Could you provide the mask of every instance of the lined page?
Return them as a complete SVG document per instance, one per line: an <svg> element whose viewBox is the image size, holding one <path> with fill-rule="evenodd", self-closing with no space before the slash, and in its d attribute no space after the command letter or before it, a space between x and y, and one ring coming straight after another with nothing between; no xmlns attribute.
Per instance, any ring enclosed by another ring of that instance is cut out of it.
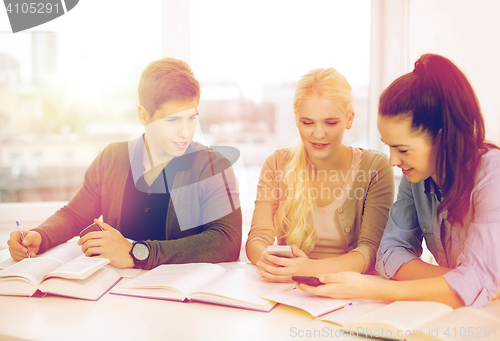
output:
<svg viewBox="0 0 500 341"><path fill-rule="evenodd" d="M358 318L366 314L370 313L387 305L387 302L373 301L368 301L364 302L357 303L329 313L320 317L321 320L326 321L332 322L341 326Z"/></svg>
<svg viewBox="0 0 500 341"><path fill-rule="evenodd" d="M315 317L325 314L334 310L338 309L357 301L350 299L337 299L315 296L299 289L295 289L293 290L264 296L264 297L273 301L302 309Z"/></svg>

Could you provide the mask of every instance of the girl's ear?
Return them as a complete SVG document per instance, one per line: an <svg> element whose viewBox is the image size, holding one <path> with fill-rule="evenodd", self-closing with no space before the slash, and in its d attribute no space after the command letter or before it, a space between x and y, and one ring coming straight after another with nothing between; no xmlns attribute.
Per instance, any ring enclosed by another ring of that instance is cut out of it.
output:
<svg viewBox="0 0 500 341"><path fill-rule="evenodd" d="M352 112L348 114L347 117L346 129L349 130L351 129L353 122L355 114L356 113Z"/></svg>
<svg viewBox="0 0 500 341"><path fill-rule="evenodd" d="M433 144L440 143L442 135L442 127L438 132L435 138L431 140L433 141L432 142Z"/></svg>

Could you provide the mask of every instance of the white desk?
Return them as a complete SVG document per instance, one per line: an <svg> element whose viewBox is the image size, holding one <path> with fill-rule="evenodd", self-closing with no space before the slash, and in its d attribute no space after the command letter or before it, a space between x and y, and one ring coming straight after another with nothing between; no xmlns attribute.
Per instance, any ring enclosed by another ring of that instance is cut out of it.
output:
<svg viewBox="0 0 500 341"><path fill-rule="evenodd" d="M281 305L276 306L271 312L267 313L194 302L186 303L129 297L107 294L96 302L57 297L46 297L40 298L0 296L0 340L16 340L20 339L39 340L170 340L297 340L299 331L314 330L324 335L315 339L337 339L334 337L324 337L326 331L334 334L340 328L333 324L312 319L310 315L297 309ZM8 250L1 250L0 261L9 257ZM342 337L342 340L359 340L358 338ZM306 337L307 340L314 340L314 337Z"/></svg>
<svg viewBox="0 0 500 341"><path fill-rule="evenodd" d="M292 336L292 330L332 328L336 330L340 328L332 324L314 320L308 314L295 309L280 305L269 313L259 312L200 303L184 303L119 296L108 294L96 302L53 297L36 298L0 297L0 339L4 340L5 335L23 339L36 340L180 340L280 340L299 339Z"/></svg>
<svg viewBox="0 0 500 341"><path fill-rule="evenodd" d="M310 315L300 310L282 305L278 305L268 313L194 302L187 303L122 296L107 294L97 302L80 300L53 296L40 298L0 296L0 341L25 340L97 340L176 340L271 340L275 341L286 340L364 340L340 333L340 327L330 323L312 319ZM489 312L500 317L500 300L495 300L488 305ZM8 250L1 250L0 262L9 257ZM307 332L314 336L309 338Z"/></svg>

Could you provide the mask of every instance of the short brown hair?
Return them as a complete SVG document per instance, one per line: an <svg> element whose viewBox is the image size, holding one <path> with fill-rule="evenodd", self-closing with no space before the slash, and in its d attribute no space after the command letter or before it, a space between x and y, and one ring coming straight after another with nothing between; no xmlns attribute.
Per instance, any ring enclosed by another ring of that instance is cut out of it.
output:
<svg viewBox="0 0 500 341"><path fill-rule="evenodd" d="M186 101L195 100L199 101L200 95L200 86L188 64L181 60L175 58L167 57L150 63L143 72L140 79L138 87L139 102L147 111L151 116L164 103L172 101Z"/></svg>

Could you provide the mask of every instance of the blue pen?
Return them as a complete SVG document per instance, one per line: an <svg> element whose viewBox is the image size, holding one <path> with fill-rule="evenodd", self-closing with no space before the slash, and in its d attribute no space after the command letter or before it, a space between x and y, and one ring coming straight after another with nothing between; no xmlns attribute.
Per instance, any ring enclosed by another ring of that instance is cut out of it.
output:
<svg viewBox="0 0 500 341"><path fill-rule="evenodd" d="M349 307L353 305L353 302L351 302L343 306L344 309Z"/></svg>
<svg viewBox="0 0 500 341"><path fill-rule="evenodd" d="M21 244L24 239L24 236L22 230L18 221L16 221L17 226L19 230L21 238ZM28 248L26 247L27 251L27 254L28 258L31 258Z"/></svg>

